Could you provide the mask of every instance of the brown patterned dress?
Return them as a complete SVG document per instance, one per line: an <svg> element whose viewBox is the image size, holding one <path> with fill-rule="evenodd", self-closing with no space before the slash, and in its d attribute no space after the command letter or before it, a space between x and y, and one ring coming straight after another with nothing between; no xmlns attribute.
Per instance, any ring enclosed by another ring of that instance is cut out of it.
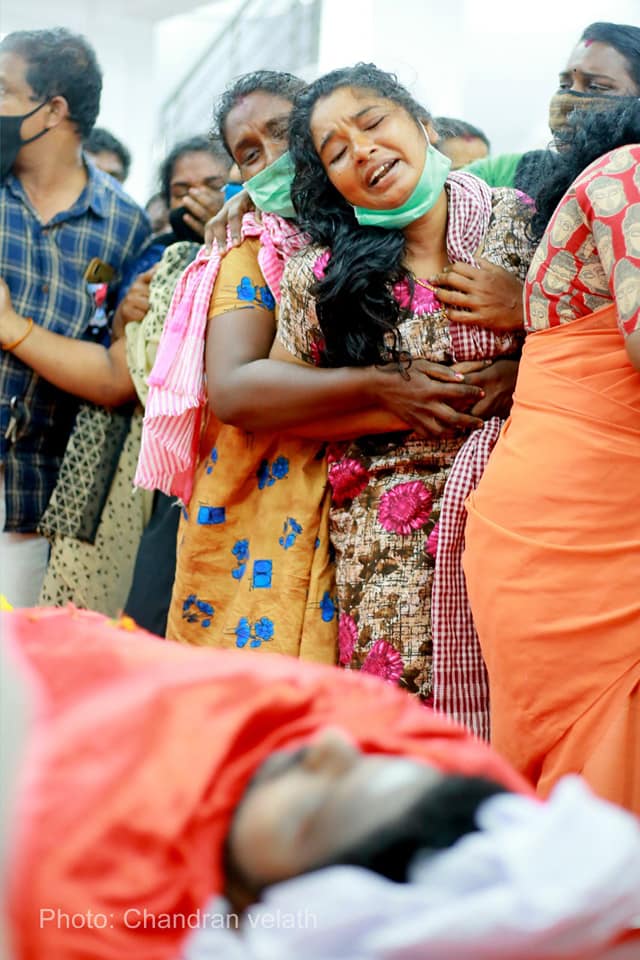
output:
<svg viewBox="0 0 640 960"><path fill-rule="evenodd" d="M329 452L332 499L330 534L336 555L336 576L340 616L339 627L340 661L343 665L379 675L428 700L432 693L431 597L441 500L448 473L466 434L450 439L422 439L411 433L366 436L332 447ZM286 350L311 365L319 363L322 339L311 291L326 253L313 246L291 260L283 277L278 336ZM446 364L480 357L455 356L447 315L431 290L417 283L412 299L407 285L393 291L411 315L399 325L403 347L413 358ZM510 189L493 190L492 212L481 255L524 279L534 250L525 230L532 212L522 195ZM508 334L497 337L495 356L513 354L518 339Z"/></svg>

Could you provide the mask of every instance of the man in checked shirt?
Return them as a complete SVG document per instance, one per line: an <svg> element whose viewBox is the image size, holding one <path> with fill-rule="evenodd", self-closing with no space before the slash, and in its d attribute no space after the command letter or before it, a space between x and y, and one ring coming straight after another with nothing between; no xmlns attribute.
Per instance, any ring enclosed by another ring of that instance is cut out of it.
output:
<svg viewBox="0 0 640 960"><path fill-rule="evenodd" d="M52 492L77 408L77 401L35 374L13 354L38 325L71 339L92 337L100 311L95 298L98 283L117 283L127 263L137 258L150 233L147 217L111 178L86 161L81 145L92 129L99 111L102 77L94 52L84 38L60 29L14 32L0 41L0 313L11 315L10 334L2 337L0 359L0 591L16 606L29 606L36 602L46 568L49 544L35 531Z"/></svg>

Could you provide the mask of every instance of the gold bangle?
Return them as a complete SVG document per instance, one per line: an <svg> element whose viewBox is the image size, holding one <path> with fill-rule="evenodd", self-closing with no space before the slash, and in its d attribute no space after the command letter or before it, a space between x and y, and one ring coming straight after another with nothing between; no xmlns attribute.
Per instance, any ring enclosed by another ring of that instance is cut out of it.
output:
<svg viewBox="0 0 640 960"><path fill-rule="evenodd" d="M24 334L12 343L5 345L3 344L1 345L3 350L9 352L15 349L28 337L32 330L34 325L34 322L32 318L25 318L28 322L27 328Z"/></svg>

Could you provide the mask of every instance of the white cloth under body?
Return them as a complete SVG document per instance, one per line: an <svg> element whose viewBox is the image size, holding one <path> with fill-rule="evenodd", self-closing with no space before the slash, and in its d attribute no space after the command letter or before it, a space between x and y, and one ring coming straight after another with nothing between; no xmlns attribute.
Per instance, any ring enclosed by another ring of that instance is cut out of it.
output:
<svg viewBox="0 0 640 960"><path fill-rule="evenodd" d="M640 924L640 823L633 816L593 796L578 777L567 777L557 786L549 801L543 804L517 795L499 795L485 802L478 812L479 832L468 835L448 851L416 863L410 884L395 884L364 869L334 866L270 888L260 906L251 909L238 934L219 903L208 906L202 927L193 934L184 952L184 960L447 960L629 960L640 955L640 941L612 947L622 933Z"/></svg>

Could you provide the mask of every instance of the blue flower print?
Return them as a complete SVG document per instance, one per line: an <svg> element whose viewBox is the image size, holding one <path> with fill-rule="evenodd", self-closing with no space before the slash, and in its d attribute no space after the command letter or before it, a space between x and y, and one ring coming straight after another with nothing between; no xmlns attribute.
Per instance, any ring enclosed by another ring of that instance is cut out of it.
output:
<svg viewBox="0 0 640 960"><path fill-rule="evenodd" d="M185 505L182 505L181 511L183 517L185 521L189 521L189 516L188 511Z"/></svg>
<svg viewBox="0 0 640 960"><path fill-rule="evenodd" d="M261 490L268 486L273 486L275 482L288 476L289 470L289 460L285 457L279 455L270 466L268 459L262 460L256 474L258 481L258 488Z"/></svg>
<svg viewBox="0 0 640 960"><path fill-rule="evenodd" d="M206 472L208 475L212 473L215 466L218 460L218 454L217 449L218 448L214 447L210 454L209 461L211 461L207 463Z"/></svg>
<svg viewBox="0 0 640 960"><path fill-rule="evenodd" d="M239 561L246 561L249 557L249 541L246 539L236 541L231 552Z"/></svg>
<svg viewBox="0 0 640 960"><path fill-rule="evenodd" d="M266 617L261 617L254 625L254 635L258 640L266 642L272 639L274 634L274 628L273 621Z"/></svg>
<svg viewBox="0 0 640 960"><path fill-rule="evenodd" d="M256 474L258 481L258 488L261 490L268 486L273 485L275 481L271 476L269 464L268 460L264 459L261 462Z"/></svg>
<svg viewBox="0 0 640 960"><path fill-rule="evenodd" d="M302 533L303 528L294 518L288 517L283 526L283 535L279 539L279 544L286 550L293 546L295 544L297 536Z"/></svg>
<svg viewBox="0 0 640 960"><path fill-rule="evenodd" d="M242 579L245 573L250 554L249 549L249 541L245 539L236 541L231 551L237 562L237 567L231 571L232 577L238 581Z"/></svg>
<svg viewBox="0 0 640 960"><path fill-rule="evenodd" d="M249 277L247 276L242 278L240 283L237 287L236 293L239 300L246 301L253 301L256 297L256 288Z"/></svg>
<svg viewBox="0 0 640 960"><path fill-rule="evenodd" d="M252 625L247 617L242 617L239 621L235 629L236 641L236 646L241 649L246 647L248 643L250 648L259 648L263 642L269 642L273 637L275 631L273 621L266 617L262 617Z"/></svg>
<svg viewBox="0 0 640 960"><path fill-rule="evenodd" d="M289 474L289 463L288 459L279 455L273 463L271 470L272 476L276 479L283 479Z"/></svg>
<svg viewBox="0 0 640 960"><path fill-rule="evenodd" d="M337 603L335 599L331 597L330 592L326 590L320 602L320 608L323 622L327 623L332 622L337 613Z"/></svg>
<svg viewBox="0 0 640 960"><path fill-rule="evenodd" d="M195 594L190 594L184 601L182 605L182 617L189 623L199 623L201 627L206 629L210 627L215 611L214 606L208 601L199 599Z"/></svg>
<svg viewBox="0 0 640 960"><path fill-rule="evenodd" d="M321 542L320 538L316 538L314 546L314 550L316 550L320 547L321 543Z"/></svg>
<svg viewBox="0 0 640 960"><path fill-rule="evenodd" d="M188 611L195 602L196 601L196 597L193 593L187 597L183 603L183 613Z"/></svg>
<svg viewBox="0 0 640 960"><path fill-rule="evenodd" d="M274 310L275 306L275 298L267 285L256 288L260 295L260 299L264 307L269 310Z"/></svg>
<svg viewBox="0 0 640 960"><path fill-rule="evenodd" d="M248 618L242 617L239 621L235 629L236 641L236 646L239 648L244 648L249 640L251 635L251 626Z"/></svg>
<svg viewBox="0 0 640 960"><path fill-rule="evenodd" d="M274 636L275 630L273 621L266 617L262 617L252 625L247 617L242 617L239 621L235 629L236 641L236 646L242 649L248 645L252 649L259 648L262 644L270 641Z"/></svg>

